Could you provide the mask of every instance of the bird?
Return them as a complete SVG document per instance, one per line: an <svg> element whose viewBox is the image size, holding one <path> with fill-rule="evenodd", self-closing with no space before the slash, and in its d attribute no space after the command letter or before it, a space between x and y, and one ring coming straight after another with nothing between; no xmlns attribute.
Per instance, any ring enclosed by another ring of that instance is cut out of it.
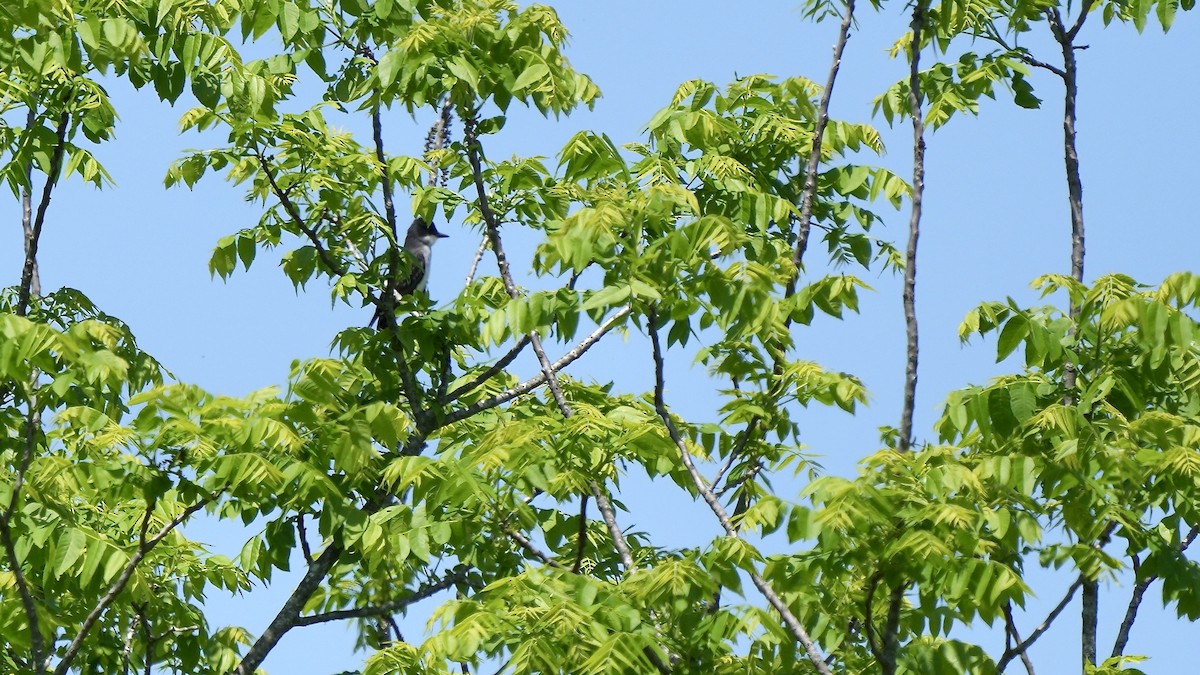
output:
<svg viewBox="0 0 1200 675"><path fill-rule="evenodd" d="M395 300L411 295L416 292L425 290L429 276L432 260L432 247L439 239L449 237L437 229L435 224L428 222L419 216L414 218L407 232L403 248L409 257L410 266L408 275L402 279L398 279L393 287ZM377 308L371 324L383 330L390 326L388 318L384 316L384 306Z"/></svg>

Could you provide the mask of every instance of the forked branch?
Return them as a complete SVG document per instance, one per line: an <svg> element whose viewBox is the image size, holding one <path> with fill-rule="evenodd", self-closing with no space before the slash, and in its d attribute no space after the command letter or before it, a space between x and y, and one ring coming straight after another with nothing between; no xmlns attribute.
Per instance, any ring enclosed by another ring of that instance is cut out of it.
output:
<svg viewBox="0 0 1200 675"><path fill-rule="evenodd" d="M1022 654L1038 640L1051 626L1055 620L1072 600L1076 591L1085 583L1082 576L1077 578L1055 608L1050 612L1045 620L1024 640L1006 649L997 663L997 669L1001 672L1015 658Z"/></svg>

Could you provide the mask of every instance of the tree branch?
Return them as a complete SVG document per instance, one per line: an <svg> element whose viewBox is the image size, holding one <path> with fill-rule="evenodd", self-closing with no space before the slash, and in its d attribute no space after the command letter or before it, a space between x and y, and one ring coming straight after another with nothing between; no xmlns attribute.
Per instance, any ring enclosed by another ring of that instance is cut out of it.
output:
<svg viewBox="0 0 1200 675"><path fill-rule="evenodd" d="M728 536L738 538L739 534L721 504L696 467L691 454L673 421L665 402L665 387L664 364L658 330L656 311L651 307L647 317L647 326L651 341L655 366L654 406L670 437L679 451L685 467L696 487ZM780 615L794 638L803 646L810 661L820 675L832 675L829 666L799 621L772 587L757 573L752 570L749 574L754 585Z"/></svg>
<svg viewBox="0 0 1200 675"><path fill-rule="evenodd" d="M124 589L132 577L138 566L148 553L177 527L219 495L218 491L186 508L149 539L140 538L139 546L115 581L111 585L106 593L83 621L75 637L67 647L54 671L55 675L65 675L71 667L72 663L88 633L103 613Z"/></svg>
<svg viewBox="0 0 1200 675"><path fill-rule="evenodd" d="M40 292L40 283L37 272L37 255L42 231L53 191L61 172L66 143L66 135L69 124L70 117L68 112L64 111L60 114L56 134L56 142L46 176L36 214L31 225L25 220L27 204L23 203L23 222L25 233L25 255L15 314L25 316L36 287Z"/></svg>
<svg viewBox="0 0 1200 675"><path fill-rule="evenodd" d="M548 375L543 371L527 380L483 401L478 402L466 408L451 413L444 419L447 425L473 416L478 413L498 406L535 389L548 381ZM631 313L631 306L625 306L610 317L590 335L552 364L551 373L558 373L579 358L606 334Z"/></svg>
<svg viewBox="0 0 1200 675"><path fill-rule="evenodd" d="M874 597L880 583L883 579L883 572L877 570L871 576L868 581L864 598L864 614L863 629L868 649L875 660L881 664L885 663L884 646L880 641L875 631L874 618Z"/></svg>
<svg viewBox="0 0 1200 675"><path fill-rule="evenodd" d="M1073 42L1074 38L1078 35L1094 3L1094 0L1083 0L1080 9L1080 13L1075 22L1069 30L1065 34L1068 40Z"/></svg>
<svg viewBox="0 0 1200 675"><path fill-rule="evenodd" d="M30 658L34 666L34 673L40 674L45 672L46 661L45 654L45 648L38 620L36 603L30 590L17 555L11 530L7 518L0 519L0 541L10 562L10 566L25 613L30 632Z"/></svg>
<svg viewBox="0 0 1200 675"><path fill-rule="evenodd" d="M906 348L905 377L902 412L900 421L898 449L902 452L909 451L913 440L912 431L918 373L919 342L915 300L917 265L917 249L921 222L925 171L924 166L925 147L923 114L920 96L920 77L919 64L927 0L917 0L913 6L908 99L913 129L913 171L911 211L906 254L903 295L906 330Z"/></svg>
<svg viewBox="0 0 1200 675"><path fill-rule="evenodd" d="M252 675L286 632L296 625L300 618L299 614L303 607L335 564L343 552L341 545L335 541L328 546L309 567L306 573L265 631L260 636L234 670L232 675Z"/></svg>
<svg viewBox="0 0 1200 675"><path fill-rule="evenodd" d="M900 614L906 583L900 583L892 591L889 598L888 612L885 625L882 666L884 675L894 675L897 667L897 659L899 648L899 630Z"/></svg>
<svg viewBox="0 0 1200 675"><path fill-rule="evenodd" d="M292 623L292 627L299 627L349 619L389 615L417 602L424 600L466 579L466 566L461 566L444 578L436 582L423 585L406 597L376 606L333 611L304 617L299 617Z"/></svg>
<svg viewBox="0 0 1200 675"><path fill-rule="evenodd" d="M1042 623L1023 641L1019 642L1016 646L1006 649L997 663L998 671L1003 672L1005 667L1015 658L1023 653L1039 639L1050 627L1053 622L1071 601L1075 593L1085 581L1082 575L1071 585L1063 598Z"/></svg>
<svg viewBox="0 0 1200 675"><path fill-rule="evenodd" d="M11 520L17 509L25 478L36 450L37 437L41 430L41 411L37 393L37 372L31 374L29 385L30 389L27 398L28 408L24 433L24 446L20 463L15 476L9 501L0 515L0 537L10 562L15 584L21 599L30 631L31 660L35 666L35 674L44 672L46 665L45 645L41 634L35 599L23 571L17 555L11 529Z"/></svg>
<svg viewBox="0 0 1200 675"><path fill-rule="evenodd" d="M332 254L317 234L315 229L307 225L301 213L286 191L281 188L266 156L261 149L256 146L251 149L259 162L260 167L267 179L273 193L279 201L294 224L309 240L313 245L319 257L331 273L341 276L346 275L347 269ZM369 298L377 304L377 300Z"/></svg>
<svg viewBox="0 0 1200 675"><path fill-rule="evenodd" d="M823 140L823 135L829 121L829 110L832 94L852 25L855 8L855 0L846 0L845 9L839 29L838 37L833 50L833 58L818 108L810 153L806 166L805 182L801 198L799 228L792 258L796 268L796 275L789 283L789 296L794 292L802 263L807 247L817 186L817 170L820 162Z"/></svg>
<svg viewBox="0 0 1200 675"><path fill-rule="evenodd" d="M1158 579L1158 575L1152 575L1136 583L1132 592L1125 615L1120 625L1118 634L1115 640L1111 656L1116 657L1122 656L1129 639L1131 630L1134 623L1144 595L1149 586ZM1200 533L1200 529L1193 527L1179 545L1179 552L1182 556ZM1140 567L1138 559L1134 555L1133 562L1133 568L1136 574Z"/></svg>
<svg viewBox="0 0 1200 675"><path fill-rule="evenodd" d="M551 567L558 569L567 569L565 566L559 563L537 547L526 537L521 533L504 525L505 534L527 552L543 563Z"/></svg>
<svg viewBox="0 0 1200 675"><path fill-rule="evenodd" d="M473 282L479 265L486 250L489 243L488 237L485 235L481 240L480 244L475 254L467 275L464 282L464 286L470 286Z"/></svg>
<svg viewBox="0 0 1200 675"><path fill-rule="evenodd" d="M144 605L138 603L135 607L135 615L130 619L130 623L125 635L122 653L122 671L123 675L128 675L130 669L133 643L136 632L141 623L144 612ZM151 660L148 653L146 659L147 663Z"/></svg>
<svg viewBox="0 0 1200 675"><path fill-rule="evenodd" d="M21 192L22 222L24 237L24 251L28 258L32 242L37 238L33 229L32 200L33 162L27 162L25 168L25 184ZM40 275L35 255L32 262L30 294L34 296L40 295ZM36 122L37 114L35 105L31 104L27 111L25 132L29 134Z"/></svg>
<svg viewBox="0 0 1200 675"><path fill-rule="evenodd" d="M596 481L592 480L589 484L593 496L618 553L626 570L627 575L636 570L636 565L630 548L616 518L615 512L607 495Z"/></svg>
<svg viewBox="0 0 1200 675"><path fill-rule="evenodd" d="M1014 620L1011 609L1011 602L1006 602L1003 608L1005 618L1006 632L1006 650L1011 648L1014 640L1018 643L1022 641ZM1035 675L1034 667L1026 649L1019 654L1022 662L1026 669L1028 675Z"/></svg>
<svg viewBox="0 0 1200 675"><path fill-rule="evenodd" d="M470 381L456 388L445 396L445 402L451 402L468 393L496 375L513 362L530 342L529 336L525 335L503 356L482 373L477 376Z"/></svg>

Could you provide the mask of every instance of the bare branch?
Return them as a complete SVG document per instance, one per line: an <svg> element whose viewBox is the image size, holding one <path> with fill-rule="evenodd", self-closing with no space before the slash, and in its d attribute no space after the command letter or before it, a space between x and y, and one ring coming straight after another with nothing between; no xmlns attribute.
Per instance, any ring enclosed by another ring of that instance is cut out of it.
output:
<svg viewBox="0 0 1200 675"><path fill-rule="evenodd" d="M617 521L615 511L607 495L603 490L598 482L592 480L590 484L590 489L617 551L628 574L636 570L636 565L631 550Z"/></svg>
<svg viewBox="0 0 1200 675"><path fill-rule="evenodd" d="M129 582L142 560L160 542L192 515L203 508L220 494L220 490L189 506L154 535L148 539L142 538L137 549L118 577L110 586L106 593L83 621L75 637L67 647L54 671L55 675L64 675L70 670L72 663L88 633L103 613L115 600Z"/></svg>
<svg viewBox="0 0 1200 675"><path fill-rule="evenodd" d="M1118 634L1115 640L1111 656L1116 657L1122 656L1129 639L1130 633L1145 593L1151 584L1158 579L1158 575L1152 575L1135 583L1125 615L1120 625ZM1200 533L1200 529L1193 527L1179 545L1180 556L1188 549ZM1135 554L1133 558L1133 567L1135 575L1140 568L1140 562Z"/></svg>
<svg viewBox="0 0 1200 675"><path fill-rule="evenodd" d="M15 314L25 317L36 286L40 292L40 282L37 278L37 256L40 238L51 199L52 193L60 175L66 147L66 135L70 119L69 113L64 111L60 114L56 134L56 142L51 158L41 196L32 224L25 228L25 255Z"/></svg>
<svg viewBox="0 0 1200 675"><path fill-rule="evenodd" d="M480 244L475 254L464 283L464 286L470 286L473 282L479 265L486 250L489 243L488 237L485 235L481 240Z"/></svg>
<svg viewBox="0 0 1200 675"><path fill-rule="evenodd" d="M1066 607L1073 598L1075 593L1084 583L1084 578L1081 576L1071 585L1062 599L1046 618L1025 640L1010 648L1006 649L997 663L998 671L1003 672L1005 667L1015 658L1023 653L1039 639L1050 627L1053 622Z"/></svg>
<svg viewBox="0 0 1200 675"><path fill-rule="evenodd" d="M739 534L716 496L696 467L686 444L675 425L665 402L665 387L664 364L655 311L651 309L646 320L651 341L655 366L655 378L654 401L655 409L680 453L683 462L697 489L716 517L728 536L738 538ZM752 583L776 610L795 639L803 646L810 661L821 675L832 675L829 666L799 621L772 587L757 572L750 572Z"/></svg>
<svg viewBox="0 0 1200 675"><path fill-rule="evenodd" d="M504 526L504 531L506 535L520 546L524 550L544 564L557 569L566 569L566 567L559 563L534 545L530 540L517 530Z"/></svg>
<svg viewBox="0 0 1200 675"><path fill-rule="evenodd" d="M304 513L300 513L295 516L295 520L297 528L297 537L300 544L303 557L307 564L311 565L313 560L311 549L307 537L305 522Z"/></svg>
<svg viewBox="0 0 1200 675"><path fill-rule="evenodd" d="M490 409L531 391L546 383L549 378L545 372L541 372L529 379L490 398L449 414L444 421L448 424L468 418L484 410ZM551 373L558 373L579 358L606 334L614 328L631 313L632 308L626 305L610 317L590 335L552 364Z"/></svg>
<svg viewBox="0 0 1200 675"><path fill-rule="evenodd" d="M33 226L32 206L33 162L27 162L25 169L25 184L21 192L22 220L26 256L28 257L32 243L36 238ZM40 277L36 255L32 259L32 270L30 288L31 297L40 295ZM31 133L37 117L36 106L32 104L28 107L25 132Z"/></svg>
<svg viewBox="0 0 1200 675"><path fill-rule="evenodd" d="M1080 13L1072 27L1065 33L1067 39L1072 42L1081 30L1086 19L1094 3L1094 0L1083 0L1080 9Z"/></svg>
<svg viewBox="0 0 1200 675"><path fill-rule="evenodd" d="M410 605L422 601L466 579L466 566L461 566L453 572L437 582L425 584L405 597L390 602L375 606L333 611L324 613L297 618L291 626L298 627L349 619L377 616L386 616L401 610Z"/></svg>
<svg viewBox="0 0 1200 675"><path fill-rule="evenodd" d="M855 9L855 0L847 0L836 43L833 49L833 58L819 104L813 133L812 144L806 167L805 183L801 198L799 227L793 254L793 260L798 278L806 250L810 231L813 207L817 185L817 170L820 162L823 140L823 135L829 120L829 109L832 95L851 28ZM789 283L789 295L795 291L796 277Z"/></svg>
<svg viewBox="0 0 1200 675"><path fill-rule="evenodd" d="M514 361L530 342L529 336L525 335L503 356L482 373L475 377L469 382L457 387L443 398L447 402L451 402L470 392L500 372Z"/></svg>
<svg viewBox="0 0 1200 675"><path fill-rule="evenodd" d="M1016 627L1011 608L1011 602L1006 602L1003 608L1005 618L1006 638L1006 649L1011 648L1014 640L1018 643L1022 641L1019 633ZM1026 649L1020 653L1020 657L1028 675L1035 675L1034 667Z"/></svg>
<svg viewBox="0 0 1200 675"><path fill-rule="evenodd" d="M267 628L259 637L234 670L232 675L252 675L286 632L296 625L300 619L299 614L304 605L316 590L342 554L344 549L336 542L332 542L315 560Z"/></svg>
<svg viewBox="0 0 1200 675"><path fill-rule="evenodd" d="M924 165L925 147L923 114L920 97L920 78L919 63L927 0L917 0L913 6L908 99L913 129L913 172L911 208L904 275L903 300L906 329L906 347L905 378L902 413L899 428L899 449L902 453L910 449L912 442L912 431L918 373L919 342L917 317L915 307L915 290L917 267L917 249L920 230L925 169Z"/></svg>

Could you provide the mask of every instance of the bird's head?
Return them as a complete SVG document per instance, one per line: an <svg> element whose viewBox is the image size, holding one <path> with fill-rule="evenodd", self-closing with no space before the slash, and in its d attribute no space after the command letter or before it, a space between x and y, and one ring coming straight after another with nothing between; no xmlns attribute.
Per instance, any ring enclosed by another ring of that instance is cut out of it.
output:
<svg viewBox="0 0 1200 675"><path fill-rule="evenodd" d="M415 240L428 246L432 246L437 240L448 236L437 229L435 224L426 222L422 217L415 217L407 234L407 241Z"/></svg>

